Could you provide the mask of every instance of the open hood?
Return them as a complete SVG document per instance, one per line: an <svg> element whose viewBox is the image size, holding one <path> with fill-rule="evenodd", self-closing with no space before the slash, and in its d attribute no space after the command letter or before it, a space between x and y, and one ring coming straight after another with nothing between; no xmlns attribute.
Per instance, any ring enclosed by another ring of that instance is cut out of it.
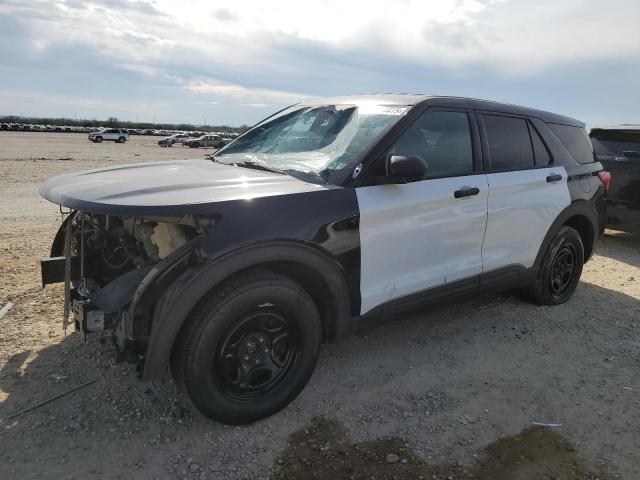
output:
<svg viewBox="0 0 640 480"><path fill-rule="evenodd" d="M216 163L208 160L187 160L140 163L66 174L50 178L38 189L41 196L54 203L68 208L111 215L132 216L154 215L163 216L215 213L214 203L235 200L250 200L256 198L324 190L337 187L308 183L286 175Z"/></svg>

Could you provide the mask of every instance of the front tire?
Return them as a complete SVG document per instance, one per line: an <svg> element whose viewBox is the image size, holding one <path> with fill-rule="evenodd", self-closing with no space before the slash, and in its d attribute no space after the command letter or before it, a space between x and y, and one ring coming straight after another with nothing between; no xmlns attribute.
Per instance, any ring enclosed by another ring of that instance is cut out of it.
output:
<svg viewBox="0 0 640 480"><path fill-rule="evenodd" d="M182 330L174 346L171 364L173 376L178 386L185 390L198 410L211 419L227 424L245 424L270 416L287 406L305 386L312 374L316 364L322 338L321 322L316 306L307 292L299 284L284 276L270 271L255 271L235 276L210 294L196 308Z"/></svg>
<svg viewBox="0 0 640 480"><path fill-rule="evenodd" d="M584 247L579 233L571 227L563 226L558 231L549 245L543 259L536 277L532 284L526 289L525 294L528 299L539 305L557 305L568 301L574 293L580 278L584 263Z"/></svg>
<svg viewBox="0 0 640 480"><path fill-rule="evenodd" d="M102 137L96 137L94 141L96 143L101 143L103 141Z"/></svg>

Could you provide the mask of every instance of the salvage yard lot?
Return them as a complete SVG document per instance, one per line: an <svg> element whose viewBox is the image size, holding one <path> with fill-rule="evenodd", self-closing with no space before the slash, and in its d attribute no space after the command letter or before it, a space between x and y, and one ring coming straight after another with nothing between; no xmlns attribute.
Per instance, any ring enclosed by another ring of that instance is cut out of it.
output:
<svg viewBox="0 0 640 480"><path fill-rule="evenodd" d="M65 172L140 161L202 158L213 150L157 147L157 137L133 137L125 144L92 144L81 134L0 132L0 308L10 301L15 304L0 321L0 419L95 378L95 384L0 424L0 478L313 478L312 471L320 478L466 478L507 479L640 478L640 237L609 231L586 267L573 300L559 307L538 307L521 301L511 293L487 296L414 314L347 340L324 346L316 373L300 396L280 414L246 427L226 427L208 421L177 396L170 383L160 386L154 403L146 393L147 386L137 380L134 366L117 358L108 340L92 338L84 345L76 334L62 333L62 287L40 288L39 259L46 256L61 217L57 207L38 197L37 187L49 176ZM531 429L535 422L557 426Z"/></svg>

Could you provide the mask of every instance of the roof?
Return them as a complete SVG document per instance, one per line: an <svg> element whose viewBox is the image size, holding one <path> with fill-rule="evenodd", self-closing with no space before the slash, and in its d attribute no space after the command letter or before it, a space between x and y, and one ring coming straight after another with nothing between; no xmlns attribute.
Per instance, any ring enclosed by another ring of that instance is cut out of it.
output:
<svg viewBox="0 0 640 480"><path fill-rule="evenodd" d="M455 106L461 108L471 108L481 110L524 115L538 118L549 123L555 123L580 127L584 127L585 123L576 119L546 111L500 102L463 97L431 95L421 94L386 93L382 94L371 94L347 96L313 98L300 103L313 105L322 104L356 104L374 101L380 104L412 106L421 103L433 106Z"/></svg>
<svg viewBox="0 0 640 480"><path fill-rule="evenodd" d="M621 125L616 125L598 126L592 127L591 131L597 130L616 131L640 131L640 124L634 124L636 125L628 124Z"/></svg>

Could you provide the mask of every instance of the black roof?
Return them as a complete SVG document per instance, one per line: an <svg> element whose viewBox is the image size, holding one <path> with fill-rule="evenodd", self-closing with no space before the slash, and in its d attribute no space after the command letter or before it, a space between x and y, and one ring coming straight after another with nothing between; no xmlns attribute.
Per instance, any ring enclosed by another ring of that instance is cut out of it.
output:
<svg viewBox="0 0 640 480"><path fill-rule="evenodd" d="M335 97L314 98L300 103L307 104L357 104L375 101L379 104L400 105L414 105L423 104L433 106L446 106L515 114L530 116L549 123L554 123L581 127L585 127L585 123L576 119L546 111L505 103L493 101L462 97L415 94L371 94Z"/></svg>

